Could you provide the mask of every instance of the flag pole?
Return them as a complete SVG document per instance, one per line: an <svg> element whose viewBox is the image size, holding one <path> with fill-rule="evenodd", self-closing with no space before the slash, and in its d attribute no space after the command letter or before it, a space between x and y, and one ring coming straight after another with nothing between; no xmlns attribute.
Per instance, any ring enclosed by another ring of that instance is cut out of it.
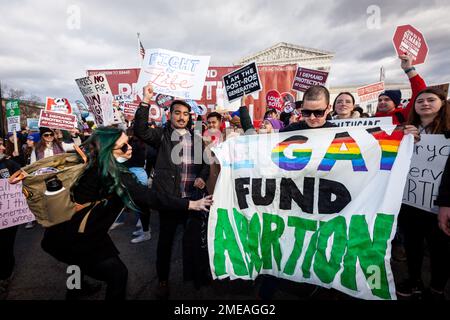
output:
<svg viewBox="0 0 450 320"><path fill-rule="evenodd" d="M142 66L141 65L142 58L140 52L140 45L141 47L140 42L141 44L140 39L140 34L141 33L137 32L137 38L138 52L137 50L138 54L138 67Z"/></svg>

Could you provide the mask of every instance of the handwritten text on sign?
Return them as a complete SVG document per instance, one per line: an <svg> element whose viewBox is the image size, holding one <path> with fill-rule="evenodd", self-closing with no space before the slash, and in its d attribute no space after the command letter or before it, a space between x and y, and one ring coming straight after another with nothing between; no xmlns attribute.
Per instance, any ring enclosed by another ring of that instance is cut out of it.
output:
<svg viewBox="0 0 450 320"><path fill-rule="evenodd" d="M3 229L35 220L34 216L28 207L27 202L22 192L22 183L15 184L13 185L8 182L8 179L0 179L0 229Z"/></svg>
<svg viewBox="0 0 450 320"><path fill-rule="evenodd" d="M150 82L153 86L154 92L187 99L192 99L196 100L201 99L202 92L209 64L210 56L195 56L173 51L161 49L148 49L144 58L137 85L137 94L142 97L142 89Z"/></svg>
<svg viewBox="0 0 450 320"><path fill-rule="evenodd" d="M421 136L421 140L414 145L414 150L408 175L404 191L403 199L403 203L416 207L429 212L438 213L438 208L433 203L438 194L440 184L444 169L447 159L450 154L450 139L446 139L444 135L430 135L426 134Z"/></svg>

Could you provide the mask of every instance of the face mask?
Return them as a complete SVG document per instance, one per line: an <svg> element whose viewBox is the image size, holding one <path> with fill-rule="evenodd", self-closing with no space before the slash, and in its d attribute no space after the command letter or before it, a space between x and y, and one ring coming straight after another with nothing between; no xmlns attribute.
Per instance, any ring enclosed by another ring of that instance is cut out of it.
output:
<svg viewBox="0 0 450 320"><path fill-rule="evenodd" d="M123 163L129 160L130 159L128 159L124 157L118 156L120 157L116 157L116 161L119 163Z"/></svg>

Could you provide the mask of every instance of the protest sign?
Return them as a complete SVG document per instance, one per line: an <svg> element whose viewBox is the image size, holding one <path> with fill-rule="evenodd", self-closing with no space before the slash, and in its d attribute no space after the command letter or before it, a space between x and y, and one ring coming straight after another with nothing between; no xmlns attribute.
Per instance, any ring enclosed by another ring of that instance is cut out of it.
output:
<svg viewBox="0 0 450 320"><path fill-rule="evenodd" d="M127 102L128 103L124 103L123 110L124 116L126 120L131 121L133 120L137 109L139 105L140 104Z"/></svg>
<svg viewBox="0 0 450 320"><path fill-rule="evenodd" d="M404 190L403 203L410 205L429 212L438 213L438 207L434 205L434 201L437 197L441 180L447 159L450 154L450 139L446 139L444 135L428 134L421 134L421 138L419 142L415 143L413 155Z"/></svg>
<svg viewBox="0 0 450 320"><path fill-rule="evenodd" d="M174 100L174 97L166 95L158 94L155 99L155 102L159 107L165 109L163 110L167 110L169 109L171 104Z"/></svg>
<svg viewBox="0 0 450 320"><path fill-rule="evenodd" d="M25 198L22 191L22 183L10 184L6 178L2 177L0 180L0 229L3 229L33 221L36 219L29 209ZM0 176L3 174L0 172ZM9 173L7 175L9 178Z"/></svg>
<svg viewBox="0 0 450 320"><path fill-rule="evenodd" d="M397 27L393 37L393 44L398 56L407 53L413 57L412 65L420 64L424 62L427 56L428 52L428 47L424 37L420 31L410 25L403 25Z"/></svg>
<svg viewBox="0 0 450 320"><path fill-rule="evenodd" d="M445 83L443 84L432 85L428 87L430 88L437 89L443 91L446 97L448 97L449 87L450 84L448 83Z"/></svg>
<svg viewBox="0 0 450 320"><path fill-rule="evenodd" d="M379 94L383 92L385 89L384 82L382 81L380 82L374 83L372 84L357 88L357 96L359 99L358 103L364 110L364 108L369 109L371 109L367 107L370 105L373 106L376 106L378 102L378 98Z"/></svg>
<svg viewBox="0 0 450 320"><path fill-rule="evenodd" d="M258 66L258 73L263 89L257 93L253 94L253 107L249 106L249 110L253 110L250 114L256 121L262 118L266 110L266 96L268 91L276 89L283 93L288 92L295 97L295 91L291 91L292 83L298 66L294 64L289 65L279 65L275 66L271 65ZM224 97L223 76L239 68L235 66L222 67L210 66L206 75L201 98L196 100L197 103L206 107L209 111L218 110L236 111L240 105L240 101L237 100L231 103ZM137 103L140 101L140 97L136 95L137 89L137 81L140 73L140 69L112 69L108 70L102 69L96 70L87 70L89 76L101 74L105 74L113 95L120 95L133 94L133 102Z"/></svg>
<svg viewBox="0 0 450 320"><path fill-rule="evenodd" d="M99 75L90 76L78 79L75 80L89 107L91 113L93 113L97 126L108 125L107 123L111 121L113 113L112 106L113 96L105 75L103 74L97 74Z"/></svg>
<svg viewBox="0 0 450 320"><path fill-rule="evenodd" d="M365 127L331 128L262 135L245 135L227 140L213 149L222 166L214 194L214 203L210 210L208 229L208 246L211 270L214 278L254 279L260 274L267 274L297 282L305 282L339 290L352 296L364 299L396 299L393 275L390 264L391 242L396 233L396 223L413 147L413 136L404 134L401 127Z"/></svg>
<svg viewBox="0 0 450 320"><path fill-rule="evenodd" d="M47 97L46 100L46 105L45 110L50 111L63 113L70 114L72 113L72 108L69 102L66 98L57 98Z"/></svg>
<svg viewBox="0 0 450 320"><path fill-rule="evenodd" d="M141 101L136 94L136 84L139 76L140 70L139 68L130 68L128 69L109 69L91 70L87 70L87 75L89 76L102 74L105 75L110 88L115 100L121 103L136 101Z"/></svg>
<svg viewBox="0 0 450 320"><path fill-rule="evenodd" d="M251 93L260 91L262 89L262 85L259 78L257 64L254 62L247 65L224 76L223 80L228 101L231 102Z"/></svg>
<svg viewBox="0 0 450 320"><path fill-rule="evenodd" d="M196 56L163 49L147 49L144 58L142 62L142 66L137 85L137 93L142 99L143 89L149 82L153 85L154 92L169 95L186 99L200 99L205 80L210 58L209 56Z"/></svg>
<svg viewBox="0 0 450 320"><path fill-rule="evenodd" d="M77 117L72 114L68 114L57 112L41 110L40 115L38 126L41 127L45 127L53 129L69 130L74 129L77 125Z"/></svg>
<svg viewBox="0 0 450 320"><path fill-rule="evenodd" d="M320 85L325 86L328 76L328 72L315 70L304 68L298 67L292 86L292 90L293 89L297 91L304 92L312 86L316 85Z"/></svg>
<svg viewBox="0 0 450 320"><path fill-rule="evenodd" d="M39 119L33 118L27 118L27 127L32 131L39 131L39 123L38 125Z"/></svg>
<svg viewBox="0 0 450 320"><path fill-rule="evenodd" d="M392 118L393 117L375 117L371 118L356 118L342 119L330 120L328 121L335 124L339 127L365 126L378 126L393 125Z"/></svg>
<svg viewBox="0 0 450 320"><path fill-rule="evenodd" d="M8 132L20 131L20 101L16 99L12 100L10 100L6 102L6 110L7 124Z"/></svg>

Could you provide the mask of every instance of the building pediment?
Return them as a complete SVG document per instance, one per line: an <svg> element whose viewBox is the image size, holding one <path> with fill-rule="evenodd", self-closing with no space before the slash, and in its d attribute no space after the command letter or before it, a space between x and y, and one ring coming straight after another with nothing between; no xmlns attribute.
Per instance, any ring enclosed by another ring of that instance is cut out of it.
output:
<svg viewBox="0 0 450 320"><path fill-rule="evenodd" d="M328 61L332 59L335 53L317 49L308 48L282 42L271 47L241 59L234 64L239 65L243 65L255 61L259 64L277 64L296 63L300 61L310 61L319 60Z"/></svg>

